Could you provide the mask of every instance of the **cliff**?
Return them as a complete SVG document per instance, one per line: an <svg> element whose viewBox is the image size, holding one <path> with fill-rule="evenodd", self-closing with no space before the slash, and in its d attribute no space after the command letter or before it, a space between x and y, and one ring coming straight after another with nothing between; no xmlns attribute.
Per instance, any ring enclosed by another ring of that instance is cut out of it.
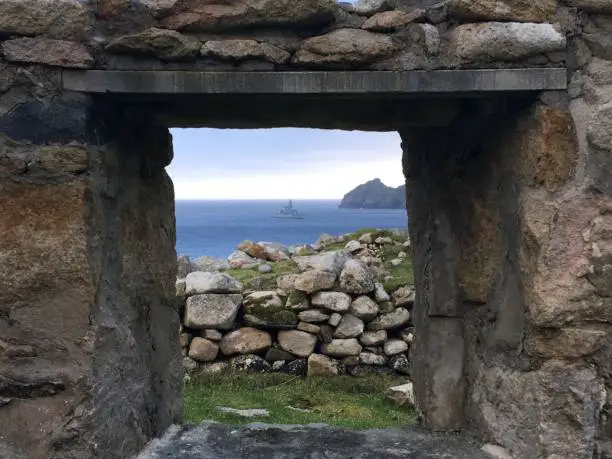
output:
<svg viewBox="0 0 612 459"><path fill-rule="evenodd" d="M358 186L346 194L343 198L339 206L341 208L355 208L378 209L400 209L405 208L405 185L395 188L386 186L380 179L376 178Z"/></svg>

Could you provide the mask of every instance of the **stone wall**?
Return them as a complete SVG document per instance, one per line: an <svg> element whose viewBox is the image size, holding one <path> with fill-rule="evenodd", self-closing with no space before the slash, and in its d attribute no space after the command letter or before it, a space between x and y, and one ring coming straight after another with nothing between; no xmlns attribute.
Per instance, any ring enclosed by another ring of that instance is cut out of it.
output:
<svg viewBox="0 0 612 459"><path fill-rule="evenodd" d="M49 68L28 66L10 70L10 83L0 94L0 285L0 450L5 457L52 458L125 457L139 450L150 437L161 434L169 424L182 419L182 373L178 340L178 321L173 294L175 273L173 192L164 168L172 157L168 131L125 118L118 124L112 109L87 97L61 94L58 71Z"/></svg>
<svg viewBox="0 0 612 459"><path fill-rule="evenodd" d="M353 8L323 0L201 2L197 0L0 0L0 451L19 450L28 458L127 457L181 416L179 325L175 308L172 197L164 167L172 157L166 128L151 125L145 113L134 116L127 104L61 91L61 69L299 70L304 69L379 70L567 66L569 90L562 94L544 93L539 100L464 101L449 127L402 129L417 290L412 317L418 330L411 350L416 396L425 424L436 429L464 429L508 448L517 458L611 456L611 428L610 237L612 125L612 8L607 0L527 1L368 1ZM311 110L298 120L320 119L322 110ZM273 122L286 120L280 112Z"/></svg>
<svg viewBox="0 0 612 459"><path fill-rule="evenodd" d="M515 457L608 457L610 453L610 352L611 322L608 283L608 241L607 220L611 202L606 179L610 172L605 152L610 153L612 125L605 116L612 92L605 77L612 69L593 40L609 35L602 17L583 14L580 22L590 35L572 38L570 45L576 51L570 93L542 93L538 100L479 102L445 129L402 130L411 236L414 248L416 298L413 313L416 328L415 341L411 349L412 372L423 377L415 379L415 395L426 424L435 429L468 429L505 448Z"/></svg>
<svg viewBox="0 0 612 459"><path fill-rule="evenodd" d="M574 32L575 18L567 7L559 7L555 0L540 2L490 0L477 2L454 0L443 2L407 2L388 0L367 0L353 5L326 0L238 1L201 3L196 0L99 0L95 9L78 0L60 0L53 3L41 0L5 0L0 3L0 35L6 38L1 44L4 61L17 64L42 64L81 69L166 69L233 70L349 69L400 70L519 66L557 66L566 62L566 34Z"/></svg>
<svg viewBox="0 0 612 459"><path fill-rule="evenodd" d="M409 243L404 236L377 236L373 233L365 233L358 239L328 237L320 252L310 255L297 255L295 249L272 243L253 243L248 241L240 246L249 252L238 251L230 256L229 261L205 258L193 261L184 256L179 258L179 275L177 289L183 318L180 337L183 350L185 370L189 373L206 374L228 370L279 371L299 375L331 375L348 374L356 376L377 372L410 376L410 367L407 352L414 337L410 316L414 295L411 279L404 284L388 283L389 293L380 281L392 277L385 267L409 265ZM292 272L276 277L272 274L254 278L246 285L232 277L230 273L271 272L278 261L264 261L270 253L275 260L282 260L284 270ZM385 262L372 254L381 250L392 251L401 257ZM325 250L330 244L343 245L348 241L343 249ZM228 272L230 263L240 268ZM306 250L304 246L299 246L297 252ZM266 284L258 289L256 284Z"/></svg>

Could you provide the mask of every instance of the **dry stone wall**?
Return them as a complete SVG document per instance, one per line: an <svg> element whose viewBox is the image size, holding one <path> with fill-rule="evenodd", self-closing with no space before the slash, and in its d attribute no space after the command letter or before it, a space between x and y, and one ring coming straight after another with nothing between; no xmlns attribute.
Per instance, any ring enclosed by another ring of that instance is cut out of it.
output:
<svg viewBox="0 0 612 459"><path fill-rule="evenodd" d="M566 62L566 34L575 32L568 8L550 0L543 3L494 0L474 2L455 0L436 3L383 0L358 2L355 6L330 0L271 1L239 0L205 2L181 0L100 0L91 3L74 0L3 0L0 4L0 34L3 60L15 64L39 64L78 69L182 69L219 70L363 69L386 70L444 69L502 66L557 66Z"/></svg>
<svg viewBox="0 0 612 459"><path fill-rule="evenodd" d="M367 232L358 239L349 240L342 250L325 250L325 246L343 244L347 237L326 237L321 251L311 255L298 255L306 250L312 251L312 245L289 249L280 244L244 242L240 247L248 252L239 250L229 257L229 261L206 258L192 261L180 256L177 289L183 319L180 337L186 372L203 374L228 370L278 371L299 375L359 375L376 372L410 375L408 349L415 336L409 316L415 296L411 281L402 285L394 284L388 293L378 279L384 279L383 260L371 254L386 250L399 254L399 258L393 258L391 266L410 265L408 254L411 247L405 237L376 236ZM257 278L244 285L226 272L230 266L249 272L265 272L275 264L279 259L293 272L268 281L267 289L256 289Z"/></svg>
<svg viewBox="0 0 612 459"><path fill-rule="evenodd" d="M353 7L321 0L230 0L216 3L196 0L0 0L0 451L7 456L42 458L129 457L173 422L181 421L181 362L174 289L175 265L171 186L163 169L173 158L167 128L152 125L143 112L136 116L121 102L62 91L62 69L191 70L392 70L559 66L568 68L568 92L542 94L538 100L462 102L457 116L447 128L402 129L415 268L416 296L411 318L417 330L410 350L416 400L427 426L441 430L464 429L505 447L516 457L602 458L612 456L612 411L610 247L612 94L612 8L609 0L364 1ZM321 110L303 116L321 119Z"/></svg>

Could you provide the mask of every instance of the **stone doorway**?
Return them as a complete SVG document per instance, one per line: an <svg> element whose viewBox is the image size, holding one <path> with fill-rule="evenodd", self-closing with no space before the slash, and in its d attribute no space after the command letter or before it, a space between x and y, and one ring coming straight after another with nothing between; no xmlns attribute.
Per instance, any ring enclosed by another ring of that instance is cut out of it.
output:
<svg viewBox="0 0 612 459"><path fill-rule="evenodd" d="M123 457L138 452L150 438L161 435L170 424L182 421L182 374L174 296L175 264L172 186L164 170L173 155L167 126L254 127L291 126L398 131L402 137L417 291L415 310L417 334L413 355L417 403L425 426L435 430L464 431L502 445L518 457L562 456L589 457L606 438L604 364L608 347L605 269L600 250L605 246L608 209L606 196L576 185L577 172L583 174L575 125L564 97L554 92L539 96L529 91L439 95L350 93L308 94L241 93L237 94L159 93L130 89L135 81L141 89L149 88L147 80L124 80L124 92L105 94L100 89L81 87L67 74L63 83L86 94L66 92L46 102L31 100L2 118L3 146L2 206L9 218L2 219L5 246L11 247L10 268L1 272L9 288L2 293L5 367L2 396L9 399L0 418L4 442L35 457ZM588 257L583 251L587 240L599 248Z"/></svg>

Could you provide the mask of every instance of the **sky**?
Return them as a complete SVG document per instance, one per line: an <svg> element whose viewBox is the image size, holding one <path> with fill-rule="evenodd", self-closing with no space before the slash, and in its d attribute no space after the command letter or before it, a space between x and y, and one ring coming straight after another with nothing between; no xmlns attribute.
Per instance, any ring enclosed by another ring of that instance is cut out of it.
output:
<svg viewBox="0 0 612 459"><path fill-rule="evenodd" d="M354 187L371 179L380 178L386 185L395 187L404 183L401 167L401 151L399 135L395 132L373 132L326 130L291 128L245 130L200 128L202 129L172 129L174 148L174 158L167 170L174 183L176 199L339 199Z"/></svg>

